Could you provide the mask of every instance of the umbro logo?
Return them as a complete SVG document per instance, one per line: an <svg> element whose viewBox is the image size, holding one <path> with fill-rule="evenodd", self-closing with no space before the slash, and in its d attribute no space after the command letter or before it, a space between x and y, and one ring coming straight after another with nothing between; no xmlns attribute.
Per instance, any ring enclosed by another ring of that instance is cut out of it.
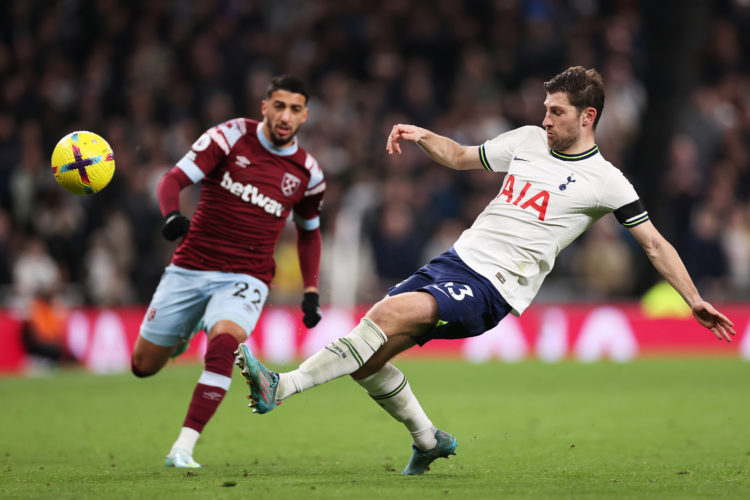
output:
<svg viewBox="0 0 750 500"><path fill-rule="evenodd" d="M567 188L568 184L576 182L574 178L573 180L573 175L575 174L571 174L571 175L567 177L567 182L559 185L559 189L564 192Z"/></svg>
<svg viewBox="0 0 750 500"><path fill-rule="evenodd" d="M223 398L223 394L219 392L207 392L203 393L203 398L212 401L219 401Z"/></svg>
<svg viewBox="0 0 750 500"><path fill-rule="evenodd" d="M244 156L240 155L236 157L235 164L240 167L244 168L248 167L251 163L251 161Z"/></svg>

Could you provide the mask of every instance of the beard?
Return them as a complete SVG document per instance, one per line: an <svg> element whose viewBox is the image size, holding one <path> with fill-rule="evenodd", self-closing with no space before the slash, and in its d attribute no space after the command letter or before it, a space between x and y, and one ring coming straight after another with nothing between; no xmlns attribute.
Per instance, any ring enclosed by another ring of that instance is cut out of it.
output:
<svg viewBox="0 0 750 500"><path fill-rule="evenodd" d="M271 141L274 145L278 147L282 147L287 145L291 143L296 135L298 129L294 129L287 137L283 138L279 136L272 130L270 130L270 135Z"/></svg>
<svg viewBox="0 0 750 500"><path fill-rule="evenodd" d="M569 149L574 145L575 145L579 138L579 134L574 134L566 136L561 136L557 135L552 139L548 139L548 146L553 150L560 152L565 151Z"/></svg>

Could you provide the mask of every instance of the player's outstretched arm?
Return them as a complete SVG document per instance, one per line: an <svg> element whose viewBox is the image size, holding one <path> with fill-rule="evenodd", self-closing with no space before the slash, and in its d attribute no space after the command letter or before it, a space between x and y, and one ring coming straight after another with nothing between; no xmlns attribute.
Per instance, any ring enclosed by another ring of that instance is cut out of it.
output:
<svg viewBox="0 0 750 500"><path fill-rule="evenodd" d="M652 263L659 273L676 289L691 308L693 316L703 326L711 331L718 339L730 342L736 333L732 322L709 303L702 299L679 256L674 248L658 231L651 222L647 221L630 229L631 233L643 248Z"/></svg>
<svg viewBox="0 0 750 500"><path fill-rule="evenodd" d="M448 138L434 133L426 129L412 125L396 124L389 135L386 144L386 151L390 154L396 153L401 154L400 140L412 142L418 145L436 162L447 167L458 170L476 169L483 168L479 155L479 148L475 146L463 146Z"/></svg>
<svg viewBox="0 0 750 500"><path fill-rule="evenodd" d="M734 329L733 324L727 317L718 311L708 302L703 301L692 307L692 314L700 324L712 331L717 338L721 340L725 340L731 342L733 337L736 333Z"/></svg>

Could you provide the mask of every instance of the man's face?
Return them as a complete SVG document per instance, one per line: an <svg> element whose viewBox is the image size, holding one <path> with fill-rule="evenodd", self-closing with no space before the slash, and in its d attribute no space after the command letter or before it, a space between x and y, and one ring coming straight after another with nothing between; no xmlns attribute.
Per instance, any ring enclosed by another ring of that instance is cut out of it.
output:
<svg viewBox="0 0 750 500"><path fill-rule="evenodd" d="M305 97L301 94L279 89L273 92L270 98L262 101L263 127L267 137L278 147L283 147L291 144L301 124L307 119L308 113Z"/></svg>
<svg viewBox="0 0 750 500"><path fill-rule="evenodd" d="M542 125L547 133L547 141L550 148L563 153L575 146L579 139L583 126L583 117L584 113L579 113L575 106L570 103L567 94L563 92L556 92L551 94L547 94L544 104L546 109L546 113Z"/></svg>

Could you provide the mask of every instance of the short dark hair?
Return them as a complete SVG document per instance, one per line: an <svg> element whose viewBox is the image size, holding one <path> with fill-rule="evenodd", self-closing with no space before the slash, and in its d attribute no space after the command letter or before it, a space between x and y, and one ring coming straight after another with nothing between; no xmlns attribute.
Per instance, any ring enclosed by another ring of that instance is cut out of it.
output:
<svg viewBox="0 0 750 500"><path fill-rule="evenodd" d="M309 99L309 95L306 84L300 78L290 75L280 75L272 78L266 92L266 98L270 98L273 93L278 90L285 90L294 93L302 94L305 98L305 104Z"/></svg>
<svg viewBox="0 0 750 500"><path fill-rule="evenodd" d="M565 92L571 104L576 107L579 113L586 107L593 107L597 113L593 127L596 128L602 113L605 97L603 80L600 74L594 69L587 69L580 66L574 66L555 76L550 80L544 83L544 87L547 93Z"/></svg>

